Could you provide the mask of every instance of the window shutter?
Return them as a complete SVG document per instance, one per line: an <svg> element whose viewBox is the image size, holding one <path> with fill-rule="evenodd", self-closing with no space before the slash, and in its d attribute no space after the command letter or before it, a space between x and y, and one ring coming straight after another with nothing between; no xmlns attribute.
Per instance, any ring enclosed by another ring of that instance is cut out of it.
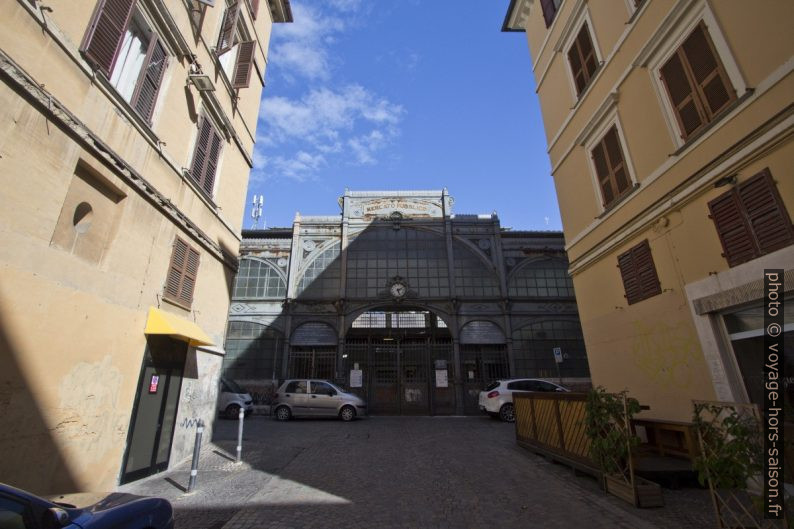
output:
<svg viewBox="0 0 794 529"><path fill-rule="evenodd" d="M604 138L604 146L607 154L615 188L615 192L618 196L629 188L629 182L621 146L616 127L614 125L607 133Z"/></svg>
<svg viewBox="0 0 794 529"><path fill-rule="evenodd" d="M584 75L583 67L578 49L578 44L575 41L568 53L568 57L572 72L572 74L578 95L583 91L586 85L586 81Z"/></svg>
<svg viewBox="0 0 794 529"><path fill-rule="evenodd" d="M101 0L98 4L91 24L84 38L80 49L90 61L94 63L105 75L109 77L118 55L125 31L130 19L137 0Z"/></svg>
<svg viewBox="0 0 794 529"><path fill-rule="evenodd" d="M155 34L149 47L142 72L138 81L138 85L132 99L132 105L141 116L149 122L151 119L157 97L167 64L168 57L162 42Z"/></svg>
<svg viewBox="0 0 794 529"><path fill-rule="evenodd" d="M629 305L659 294L661 293L661 287L653 260L648 239L618 257L618 262L624 286L625 296Z"/></svg>
<svg viewBox="0 0 794 529"><path fill-rule="evenodd" d="M197 274L199 263L199 254L194 248L188 248L185 265L183 273L182 283L180 293L180 300L189 305L192 303Z"/></svg>
<svg viewBox="0 0 794 529"><path fill-rule="evenodd" d="M239 43L238 53L232 81L233 88L248 88L251 74L253 66L256 43L255 41L247 41Z"/></svg>
<svg viewBox="0 0 794 529"><path fill-rule="evenodd" d="M736 94L721 63L703 22L701 22L683 44L682 48L701 98L701 100L710 120L721 110L736 98Z"/></svg>
<svg viewBox="0 0 794 529"><path fill-rule="evenodd" d="M758 174L738 186L739 196L743 207L747 213L748 221L755 235L761 255L769 253L794 243L794 228L768 167Z"/></svg>
<svg viewBox="0 0 794 529"><path fill-rule="evenodd" d="M165 289L165 296L174 300L180 300L180 294L182 291L182 279L184 274L185 264L189 248L186 242L177 237L174 242Z"/></svg>
<svg viewBox="0 0 794 529"><path fill-rule="evenodd" d="M540 2L543 13L545 24L547 28L551 25L555 17L557 9L554 4L554 0L542 0Z"/></svg>
<svg viewBox="0 0 794 529"><path fill-rule="evenodd" d="M192 178L208 196L212 196L215 175L219 158L222 140L220 136L215 130L210 121L207 117L203 117L200 123L194 153L193 161L189 173Z"/></svg>
<svg viewBox="0 0 794 529"><path fill-rule="evenodd" d="M255 21L256 20L258 12L259 6L259 0L251 0L251 9L252 17Z"/></svg>
<svg viewBox="0 0 794 529"><path fill-rule="evenodd" d="M695 92L684 69L679 49L673 55L663 66L660 73L675 111L679 126L683 132L681 136L685 139L704 124L706 120L695 98Z"/></svg>
<svg viewBox="0 0 794 529"><path fill-rule="evenodd" d="M217 55L221 55L232 48L234 44L234 38L237 25L237 21L239 13L239 2L237 2L232 5L228 6L225 13L219 38L216 50Z"/></svg>
<svg viewBox="0 0 794 529"><path fill-rule="evenodd" d="M590 38L587 24L584 24L568 52L568 57L578 96L583 92L598 67L592 42Z"/></svg>
<svg viewBox="0 0 794 529"><path fill-rule="evenodd" d="M742 207L737 194L734 190L730 190L708 203L710 214L715 226L724 251L723 255L731 267L750 260L758 255L758 250L753 239L751 229L742 211Z"/></svg>
<svg viewBox="0 0 794 529"><path fill-rule="evenodd" d="M592 156L596 170L597 175L602 193L603 205L606 206L610 204L615 198L610 181L610 172L608 168L603 146L603 142L599 142L592 151Z"/></svg>

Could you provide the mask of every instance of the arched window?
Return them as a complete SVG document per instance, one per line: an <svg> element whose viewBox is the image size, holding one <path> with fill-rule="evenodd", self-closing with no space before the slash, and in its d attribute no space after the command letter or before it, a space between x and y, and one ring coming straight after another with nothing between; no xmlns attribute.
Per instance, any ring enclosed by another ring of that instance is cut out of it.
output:
<svg viewBox="0 0 794 529"><path fill-rule="evenodd" d="M286 294L286 282L274 266L257 259L245 258L240 261L233 294L233 298L283 298Z"/></svg>
<svg viewBox="0 0 794 529"><path fill-rule="evenodd" d="M572 281L568 272L568 262L562 259L548 258L540 258L532 261L515 270L508 279L508 292L511 297L574 297L574 293Z"/></svg>
<svg viewBox="0 0 794 529"><path fill-rule="evenodd" d="M341 277L339 258L340 248L340 242L337 241L326 249L310 262L306 268L298 283L297 295L306 298L333 298L338 297Z"/></svg>
<svg viewBox="0 0 794 529"><path fill-rule="evenodd" d="M279 360L283 351L283 336L281 332L271 327L257 323L245 321L229 321L225 346L226 355L223 360L223 368L224 376L233 380L271 380L279 377L280 364Z"/></svg>

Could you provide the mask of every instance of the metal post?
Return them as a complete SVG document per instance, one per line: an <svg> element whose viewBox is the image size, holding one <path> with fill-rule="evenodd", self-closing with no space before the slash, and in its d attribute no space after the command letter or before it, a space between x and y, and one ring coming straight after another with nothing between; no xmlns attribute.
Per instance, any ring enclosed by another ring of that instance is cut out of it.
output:
<svg viewBox="0 0 794 529"><path fill-rule="evenodd" d="M239 423L238 428L238 439L236 449L236 463L241 463L242 440L243 434L243 429L245 413L244 409L241 407L239 411L238 418Z"/></svg>
<svg viewBox="0 0 794 529"><path fill-rule="evenodd" d="M197 423L197 427L192 461L190 478L187 492L190 493L194 488L197 475L199 458L201 443L204 427L203 421L200 418Z"/></svg>

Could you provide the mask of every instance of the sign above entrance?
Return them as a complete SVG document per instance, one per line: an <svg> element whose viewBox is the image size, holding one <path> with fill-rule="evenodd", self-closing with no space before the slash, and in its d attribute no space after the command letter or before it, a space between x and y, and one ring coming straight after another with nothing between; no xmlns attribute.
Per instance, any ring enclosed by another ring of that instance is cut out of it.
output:
<svg viewBox="0 0 794 529"><path fill-rule="evenodd" d="M354 219L373 220L380 218L394 219L413 218L442 218L450 215L453 200L443 191L387 192L352 192L348 191L343 198L343 213L345 217Z"/></svg>

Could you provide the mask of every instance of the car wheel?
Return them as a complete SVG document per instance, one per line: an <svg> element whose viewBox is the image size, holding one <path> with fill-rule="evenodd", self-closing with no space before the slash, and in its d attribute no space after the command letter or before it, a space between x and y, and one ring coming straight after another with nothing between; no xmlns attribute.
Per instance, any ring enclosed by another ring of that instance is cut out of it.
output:
<svg viewBox="0 0 794 529"><path fill-rule="evenodd" d="M508 403L503 405L500 409L499 414L500 420L507 422L515 422L515 414L514 407L512 403Z"/></svg>
<svg viewBox="0 0 794 529"><path fill-rule="evenodd" d="M227 419L237 419L239 415L240 406L236 404L230 404L226 409L224 414Z"/></svg>
<svg viewBox="0 0 794 529"><path fill-rule="evenodd" d="M350 406L344 406L340 411L340 417L343 421L347 422L351 421L355 418L356 414L355 409Z"/></svg>
<svg viewBox="0 0 794 529"><path fill-rule="evenodd" d="M287 406L281 406L276 409L275 414L276 419L280 421L288 421L291 417L291 412Z"/></svg>

